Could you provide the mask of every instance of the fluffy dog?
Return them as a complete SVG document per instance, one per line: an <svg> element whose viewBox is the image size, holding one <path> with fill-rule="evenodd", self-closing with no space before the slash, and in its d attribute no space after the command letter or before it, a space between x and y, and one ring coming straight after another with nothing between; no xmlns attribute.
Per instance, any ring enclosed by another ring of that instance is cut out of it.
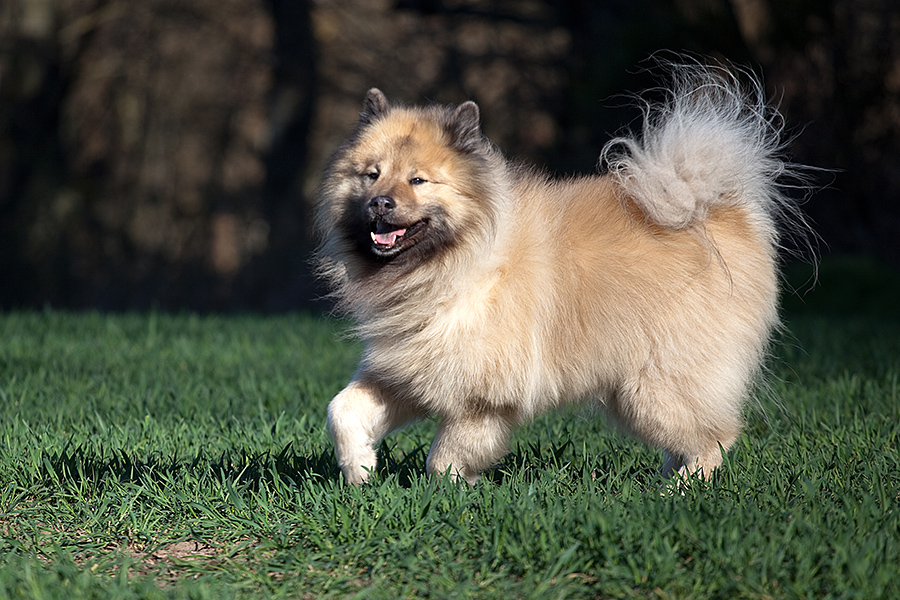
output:
<svg viewBox="0 0 900 600"><path fill-rule="evenodd" d="M661 103L645 105L643 132L611 140L601 153L602 174L558 180L509 161L481 133L478 105L409 107L391 104L378 89L369 90L358 124L349 139L337 150L323 178L316 221L323 240L319 254L321 271L330 281L340 307L354 318L365 349L356 377L329 403L328 420L338 462L347 482L364 483L376 465L376 445L392 430L429 415L439 415L440 425L426 462L428 472L445 473L473 482L507 452L510 430L546 410L576 400L596 400L627 431L666 452L662 473L702 471L708 477L741 431L743 406L758 379L771 335L778 323L777 224L791 205L780 192L779 179L789 169L781 158L781 117L766 103L758 80L745 87L729 69L692 64L670 67L671 82Z"/></svg>

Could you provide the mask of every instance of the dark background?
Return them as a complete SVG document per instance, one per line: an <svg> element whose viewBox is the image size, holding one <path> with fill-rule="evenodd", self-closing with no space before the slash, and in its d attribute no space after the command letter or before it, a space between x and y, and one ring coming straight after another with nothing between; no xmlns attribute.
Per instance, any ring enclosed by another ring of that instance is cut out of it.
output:
<svg viewBox="0 0 900 600"><path fill-rule="evenodd" d="M481 105L485 132L510 155L536 162L559 174L593 171L603 142L637 117L626 96L657 83L643 70L651 53L664 49L693 52L742 64L761 74L796 137L791 148L794 160L835 171L817 177L822 189L803 206L824 242L822 253L868 254L895 268L900 264L900 11L895 0L494 0L3 0L0 4L0 309L51 306L59 308L280 311L309 306L322 292L309 273L310 211L319 171L355 120L366 89L376 85L401 102L476 100Z"/></svg>

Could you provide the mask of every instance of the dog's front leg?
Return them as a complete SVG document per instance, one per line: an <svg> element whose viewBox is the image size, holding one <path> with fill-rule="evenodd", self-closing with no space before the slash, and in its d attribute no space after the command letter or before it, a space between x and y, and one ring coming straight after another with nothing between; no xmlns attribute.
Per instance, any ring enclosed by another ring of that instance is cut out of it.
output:
<svg viewBox="0 0 900 600"><path fill-rule="evenodd" d="M414 408L395 402L374 382L362 376L358 376L331 401L328 407L328 427L334 442L336 458L346 480L353 485L366 482L376 467L377 459L375 447L387 434L420 416Z"/></svg>
<svg viewBox="0 0 900 600"><path fill-rule="evenodd" d="M496 464L508 451L508 443L510 432L516 423L515 414L511 411L499 410L495 412L485 411L469 415L454 417L445 417L442 421L428 456L426 467L428 472L435 475L441 475L447 472L456 479L464 479L470 484L475 484L479 479L483 470Z"/></svg>

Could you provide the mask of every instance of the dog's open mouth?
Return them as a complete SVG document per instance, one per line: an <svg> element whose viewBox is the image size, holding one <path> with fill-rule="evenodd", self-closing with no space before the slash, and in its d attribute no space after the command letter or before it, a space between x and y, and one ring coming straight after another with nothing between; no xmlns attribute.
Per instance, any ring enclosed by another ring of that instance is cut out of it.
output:
<svg viewBox="0 0 900 600"><path fill-rule="evenodd" d="M375 253L382 256L392 256L409 248L417 242L419 235L427 227L427 221L423 220L404 227L398 226L381 220L377 220L372 223L371 230L372 248Z"/></svg>

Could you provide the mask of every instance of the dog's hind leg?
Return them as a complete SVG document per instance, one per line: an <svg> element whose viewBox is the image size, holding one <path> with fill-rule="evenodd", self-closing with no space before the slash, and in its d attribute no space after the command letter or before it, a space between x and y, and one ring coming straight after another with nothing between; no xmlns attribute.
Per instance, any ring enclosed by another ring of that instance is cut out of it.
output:
<svg viewBox="0 0 900 600"><path fill-rule="evenodd" d="M707 480L722 461L722 454L734 443L741 429L740 398L743 386L738 381L730 388L724 385L704 387L697 381L686 380L683 376L646 378L623 387L608 407L615 419L636 436L666 452L666 457L661 470L663 476L683 475L698 472Z"/></svg>
<svg viewBox="0 0 900 600"><path fill-rule="evenodd" d="M353 485L366 482L377 464L376 445L389 433L422 416L415 408L403 403L395 403L374 383L358 377L353 381L332 400L328 407L328 428L334 441L336 459L346 480Z"/></svg>

